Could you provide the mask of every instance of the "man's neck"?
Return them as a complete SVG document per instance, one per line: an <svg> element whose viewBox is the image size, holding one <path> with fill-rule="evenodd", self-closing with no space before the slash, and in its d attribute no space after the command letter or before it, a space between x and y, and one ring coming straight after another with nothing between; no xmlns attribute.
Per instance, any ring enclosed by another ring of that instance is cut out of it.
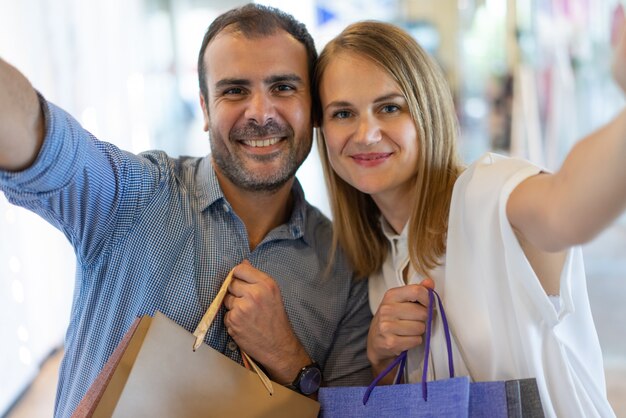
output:
<svg viewBox="0 0 626 418"><path fill-rule="evenodd" d="M248 236L249 245L251 252L260 243L271 230L284 223L289 219L293 206L293 199L291 191L294 179L290 180L278 190L273 192L244 190L236 186L223 176L217 173L219 183L225 197L230 204L232 208L245 225Z"/></svg>

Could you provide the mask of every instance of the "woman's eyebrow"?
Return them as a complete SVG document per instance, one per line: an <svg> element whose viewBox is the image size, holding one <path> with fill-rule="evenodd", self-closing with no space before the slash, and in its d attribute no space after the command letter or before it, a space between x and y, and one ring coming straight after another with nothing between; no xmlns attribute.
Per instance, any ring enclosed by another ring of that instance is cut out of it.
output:
<svg viewBox="0 0 626 418"><path fill-rule="evenodd" d="M385 94L374 99L373 103L378 103L383 102L394 99L404 99L403 95L399 93L394 92L392 93ZM352 103L348 101L342 100L337 100L331 102L324 107L325 110L331 107L348 107L352 105Z"/></svg>
<svg viewBox="0 0 626 418"><path fill-rule="evenodd" d="M333 107L348 107L352 105L350 102L346 101L332 101L323 108L326 109Z"/></svg>
<svg viewBox="0 0 626 418"><path fill-rule="evenodd" d="M383 95L375 99L373 102L376 103L382 102L390 100L399 98L404 99L404 97L402 94L394 92L395 93L391 93Z"/></svg>

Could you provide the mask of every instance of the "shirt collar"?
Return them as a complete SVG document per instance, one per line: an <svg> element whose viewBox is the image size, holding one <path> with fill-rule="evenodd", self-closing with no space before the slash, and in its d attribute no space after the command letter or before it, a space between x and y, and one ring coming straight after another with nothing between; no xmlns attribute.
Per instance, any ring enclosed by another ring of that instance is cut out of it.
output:
<svg viewBox="0 0 626 418"><path fill-rule="evenodd" d="M397 234L395 231L382 215L380 217L380 222L382 227L382 231L386 238L391 241L394 239L402 239L406 240L408 236L408 227L409 223L408 220L400 234Z"/></svg>
<svg viewBox="0 0 626 418"><path fill-rule="evenodd" d="M226 201L218 181L217 176L213 168L211 155L206 155L199 163L196 175L196 196L200 201L202 210L205 210L217 201L222 199Z"/></svg>
<svg viewBox="0 0 626 418"><path fill-rule="evenodd" d="M297 239L302 238L308 245L309 241L305 234L307 204L303 190L297 178L296 178L292 186L293 206L293 210L287 223L280 226L271 231L269 235L274 239ZM207 155L200 161L196 175L196 195L200 202L200 206L203 211L216 203L229 204L224 195L218 181L217 176L213 167L211 155Z"/></svg>
<svg viewBox="0 0 626 418"><path fill-rule="evenodd" d="M395 269L404 268L409 259L408 246L408 227L409 223L408 220L400 234L397 234L382 215L380 218L381 228L384 236L388 239L390 246L391 261Z"/></svg>

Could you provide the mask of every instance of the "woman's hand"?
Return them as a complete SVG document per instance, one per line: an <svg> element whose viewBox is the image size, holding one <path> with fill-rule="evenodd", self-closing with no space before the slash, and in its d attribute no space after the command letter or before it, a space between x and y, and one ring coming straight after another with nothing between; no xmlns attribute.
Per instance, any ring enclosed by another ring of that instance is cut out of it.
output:
<svg viewBox="0 0 626 418"><path fill-rule="evenodd" d="M430 279L425 279L419 284L414 284L390 289L386 292L370 326L368 337L367 354L375 375L379 374L390 362L402 352L415 347L422 343L426 325L428 302L428 288L434 289L434 282ZM390 383L393 379L393 373L389 373L381 382Z"/></svg>

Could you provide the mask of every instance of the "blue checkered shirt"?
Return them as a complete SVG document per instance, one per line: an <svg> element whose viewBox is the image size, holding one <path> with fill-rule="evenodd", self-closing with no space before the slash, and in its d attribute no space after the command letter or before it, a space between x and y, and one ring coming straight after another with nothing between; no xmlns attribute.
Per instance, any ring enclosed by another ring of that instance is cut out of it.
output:
<svg viewBox="0 0 626 418"><path fill-rule="evenodd" d="M336 261L331 276L324 278L331 237L331 224L318 210L307 203L298 181L293 187L294 209L288 222L272 230L254 250L250 252L245 226L222 194L210 158L170 158L164 152L154 151L134 155L93 137L64 111L40 97L46 121L46 135L40 154L32 167L20 173L0 172L0 188L11 202L37 213L64 233L75 249L77 260L76 282L70 321L65 340L65 356L61 365L55 409L55 417L69 417L135 318L159 310L189 331L193 331L230 270L245 259L274 278L280 287L288 316L296 334L312 358L321 363L327 385L367 384L371 377L366 354L366 340L371 314L368 306L366 281L353 279L351 270L343 259ZM239 350L224 330L221 310L205 341L215 349L241 363Z"/></svg>

